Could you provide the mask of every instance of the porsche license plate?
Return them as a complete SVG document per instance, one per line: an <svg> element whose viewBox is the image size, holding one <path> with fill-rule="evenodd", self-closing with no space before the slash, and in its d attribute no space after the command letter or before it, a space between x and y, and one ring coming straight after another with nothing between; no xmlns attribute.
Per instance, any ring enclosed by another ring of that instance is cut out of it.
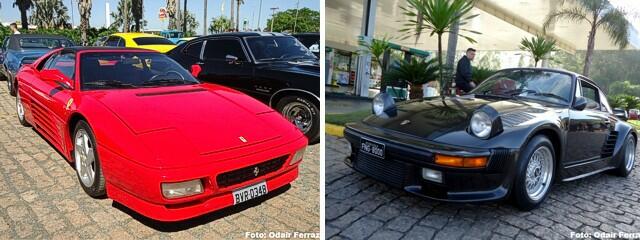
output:
<svg viewBox="0 0 640 240"><path fill-rule="evenodd" d="M361 140L361 144L360 151L380 158L385 158L385 145L381 143L376 142L366 139L362 138Z"/></svg>
<svg viewBox="0 0 640 240"><path fill-rule="evenodd" d="M257 184L246 187L239 189L233 191L234 205L239 204L258 197L261 196L266 195L268 192L267 185L264 181Z"/></svg>

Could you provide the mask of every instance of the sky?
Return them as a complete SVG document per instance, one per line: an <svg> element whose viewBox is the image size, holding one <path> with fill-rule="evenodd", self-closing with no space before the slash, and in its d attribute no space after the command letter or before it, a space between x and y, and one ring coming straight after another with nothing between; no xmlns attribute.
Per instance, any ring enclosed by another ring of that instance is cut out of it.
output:
<svg viewBox="0 0 640 240"><path fill-rule="evenodd" d="M260 3L262 1L262 8L260 20L260 28L265 28L267 19L270 18L272 12L269 8L278 7L280 11L296 8L297 0L246 0L240 9L240 19L247 19L249 23L249 28L255 28L258 22ZM144 17L148 22L147 29L165 29L168 23L166 20L163 22L159 20L158 15L159 8L166 6L166 0L144 0ZM101 27L105 25L105 2L109 3L111 11L115 11L119 0L93 0L92 11L90 22L91 27ZM230 13L230 0L208 0L207 5L207 25L209 25L213 17L217 17L223 14L228 17ZM13 0L0 0L0 22L13 22L20 19L20 15L18 9L12 7ZM204 0L188 0L187 5L188 10L194 13L199 25L197 33L201 34L203 30L203 18ZM70 6L74 5L72 18L74 27L79 25L79 15L77 7L77 0L62 0L67 7L70 15L72 10ZM299 4L300 8L306 7L319 12L320 5L319 0L299 0ZM180 8L183 9L184 0L176 0L180 2ZM221 8L224 3L224 12L221 12Z"/></svg>

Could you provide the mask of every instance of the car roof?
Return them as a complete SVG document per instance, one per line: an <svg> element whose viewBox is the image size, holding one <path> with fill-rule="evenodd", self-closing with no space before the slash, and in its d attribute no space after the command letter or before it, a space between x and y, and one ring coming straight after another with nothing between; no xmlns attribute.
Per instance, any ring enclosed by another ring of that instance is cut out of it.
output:
<svg viewBox="0 0 640 240"><path fill-rule="evenodd" d="M42 38L67 40L72 42L73 43L69 38L59 35L36 34L35 34L15 34L7 36L9 38L8 41L10 41L8 47L10 49L20 49L19 40L25 38Z"/></svg>
<svg viewBox="0 0 640 240"><path fill-rule="evenodd" d="M115 33L111 35L113 36L117 36L125 38L130 38L147 37L152 37L163 38L163 37L158 35L147 33L132 32L130 33Z"/></svg>
<svg viewBox="0 0 640 240"><path fill-rule="evenodd" d="M162 54L155 51L146 49L136 48L129 48L115 47L93 46L76 46L72 47L67 47L61 50L61 52L66 53L76 53L88 51L92 51L113 52L145 52Z"/></svg>
<svg viewBox="0 0 640 240"><path fill-rule="evenodd" d="M204 36L201 37L221 36L234 36L239 37L258 36L289 36L289 35L281 33L271 32L226 32L222 33L218 33Z"/></svg>

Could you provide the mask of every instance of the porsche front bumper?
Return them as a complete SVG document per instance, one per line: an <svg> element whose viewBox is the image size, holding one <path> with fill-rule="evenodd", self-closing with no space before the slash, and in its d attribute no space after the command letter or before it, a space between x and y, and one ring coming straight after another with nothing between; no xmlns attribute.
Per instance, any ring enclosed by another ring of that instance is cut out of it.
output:
<svg viewBox="0 0 640 240"><path fill-rule="evenodd" d="M352 153L344 162L357 171L396 188L401 188L409 192L422 197L444 201L455 202L476 202L497 200L506 197L513 181L515 164L518 154L518 149L506 149L502 148L488 149L466 148L452 145L423 141L404 134L385 132L379 129L359 124L355 125L348 125L345 130L345 138L350 142ZM484 156L488 158L487 167L469 169L449 167L436 164L434 158L437 153L455 156L474 157ZM384 159L360 151L361 138L373 140L385 144L385 155ZM424 168L441 172L443 177L441 183L424 179L421 174Z"/></svg>

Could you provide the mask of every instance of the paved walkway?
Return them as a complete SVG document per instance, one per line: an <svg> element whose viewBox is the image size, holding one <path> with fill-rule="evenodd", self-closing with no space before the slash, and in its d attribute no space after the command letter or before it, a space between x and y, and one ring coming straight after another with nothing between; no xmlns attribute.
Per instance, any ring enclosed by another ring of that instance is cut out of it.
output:
<svg viewBox="0 0 640 240"><path fill-rule="evenodd" d="M392 189L347 167L342 161L350 154L346 140L326 135L326 213L326 237L330 239L468 239L556 239L571 238L571 233L619 232L640 233L640 166L636 166L633 173L627 179L606 174L601 174L572 182L555 184L549 196L540 208L529 212L521 212L508 203L462 204L445 203L418 198L397 189Z"/></svg>
<svg viewBox="0 0 640 240"><path fill-rule="evenodd" d="M170 224L163 224L146 218L108 199L94 199L85 194L79 184L73 168L41 137L33 129L22 127L19 123L15 113L14 98L7 93L5 82L0 83L0 239L79 239L96 238L129 239L133 238L218 239L235 239L244 238L246 231L258 232L277 231L319 232L319 145L308 147L299 177L288 189L270 195L268 199L230 208L187 221Z"/></svg>

